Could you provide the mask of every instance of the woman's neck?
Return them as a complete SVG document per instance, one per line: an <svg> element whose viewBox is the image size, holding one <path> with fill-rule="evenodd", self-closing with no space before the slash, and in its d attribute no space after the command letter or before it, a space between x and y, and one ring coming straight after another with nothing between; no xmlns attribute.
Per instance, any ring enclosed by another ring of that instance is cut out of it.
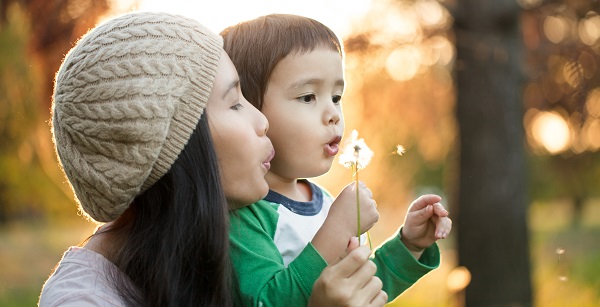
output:
<svg viewBox="0 0 600 307"><path fill-rule="evenodd" d="M97 228L95 232L85 244L84 248L91 250L103 256L111 262L115 263L117 253L122 248L126 233L125 228L121 227L114 229L114 222L109 222Z"/></svg>

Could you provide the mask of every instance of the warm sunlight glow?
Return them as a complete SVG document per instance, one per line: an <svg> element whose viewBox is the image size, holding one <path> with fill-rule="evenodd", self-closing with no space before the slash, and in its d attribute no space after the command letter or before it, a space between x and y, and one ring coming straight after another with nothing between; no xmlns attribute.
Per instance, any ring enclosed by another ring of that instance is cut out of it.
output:
<svg viewBox="0 0 600 307"><path fill-rule="evenodd" d="M392 41L398 44L407 43L411 44L419 40L422 36L422 29L413 7L405 4L396 6L391 6L383 1L379 1L377 10L383 12L367 24L356 25L357 28L368 28L375 30L371 38L372 44L377 45L377 44L386 45ZM383 31L379 29L392 29L394 30Z"/></svg>
<svg viewBox="0 0 600 307"><path fill-rule="evenodd" d="M421 47L423 55L422 59L424 65L432 66L437 64L442 66L446 66L451 63L454 58L454 46L446 37L438 35L430 38L422 42Z"/></svg>
<svg viewBox="0 0 600 307"><path fill-rule="evenodd" d="M432 0L423 0L415 3L415 9L418 17L422 24L427 27L439 27L449 19L445 15L445 10L438 1Z"/></svg>
<svg viewBox="0 0 600 307"><path fill-rule="evenodd" d="M411 45L405 45L407 46L400 47L394 50L388 57L386 63L386 69L389 75L396 81L405 81L413 78L417 73L421 64L421 54L418 49Z"/></svg>
<svg viewBox="0 0 600 307"><path fill-rule="evenodd" d="M236 0L229 0L213 1L208 4L202 1L171 0L167 1L161 0L140 0L139 10L148 11L165 11L184 15L198 20L212 30L218 33L226 27L236 23L270 13L289 13L311 17L330 27L338 36L343 37L349 33L351 22L368 11L371 5L371 0L319 0L285 1L256 0L252 1Z"/></svg>
<svg viewBox="0 0 600 307"><path fill-rule="evenodd" d="M567 122L565 120L561 115L555 112L538 112L532 120L532 133L535 140L543 146L549 153L554 154L560 153L568 148L571 142L570 133L570 129Z"/></svg>

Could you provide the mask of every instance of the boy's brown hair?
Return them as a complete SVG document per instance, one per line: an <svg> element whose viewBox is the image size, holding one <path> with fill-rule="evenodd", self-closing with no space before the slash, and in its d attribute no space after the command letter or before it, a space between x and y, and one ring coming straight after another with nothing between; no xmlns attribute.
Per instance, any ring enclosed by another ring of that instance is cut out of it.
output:
<svg viewBox="0 0 600 307"><path fill-rule="evenodd" d="M224 40L224 48L238 71L243 95L251 103L260 110L262 109L263 99L269 79L276 65L289 54L295 52L302 53L312 51L317 48L324 48L333 50L343 56L343 48L341 42L332 30L316 20L303 16L288 14L271 14L263 16L228 27L220 33Z"/></svg>

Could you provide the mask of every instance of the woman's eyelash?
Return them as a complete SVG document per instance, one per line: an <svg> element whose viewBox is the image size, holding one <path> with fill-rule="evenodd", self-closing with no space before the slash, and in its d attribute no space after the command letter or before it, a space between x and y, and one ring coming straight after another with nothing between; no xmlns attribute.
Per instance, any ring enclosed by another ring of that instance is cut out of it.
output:
<svg viewBox="0 0 600 307"><path fill-rule="evenodd" d="M233 105L229 108L233 110L238 110L244 107L243 106L241 103L237 103Z"/></svg>

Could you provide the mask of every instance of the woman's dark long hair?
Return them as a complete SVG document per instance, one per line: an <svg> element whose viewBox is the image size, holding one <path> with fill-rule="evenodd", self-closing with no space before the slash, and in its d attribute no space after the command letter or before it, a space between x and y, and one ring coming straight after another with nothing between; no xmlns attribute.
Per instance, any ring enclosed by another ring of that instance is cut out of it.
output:
<svg viewBox="0 0 600 307"><path fill-rule="evenodd" d="M221 184L217 160L209 130L206 115L203 115L196 129L184 149L167 174L146 191L135 199L127 213L122 216L109 231L113 231L127 227L126 237L114 258L115 265L130 278L131 282L122 278L122 274L116 272L111 275L117 289L124 300L131 306L231 306L231 269L229 254L227 202Z"/></svg>

